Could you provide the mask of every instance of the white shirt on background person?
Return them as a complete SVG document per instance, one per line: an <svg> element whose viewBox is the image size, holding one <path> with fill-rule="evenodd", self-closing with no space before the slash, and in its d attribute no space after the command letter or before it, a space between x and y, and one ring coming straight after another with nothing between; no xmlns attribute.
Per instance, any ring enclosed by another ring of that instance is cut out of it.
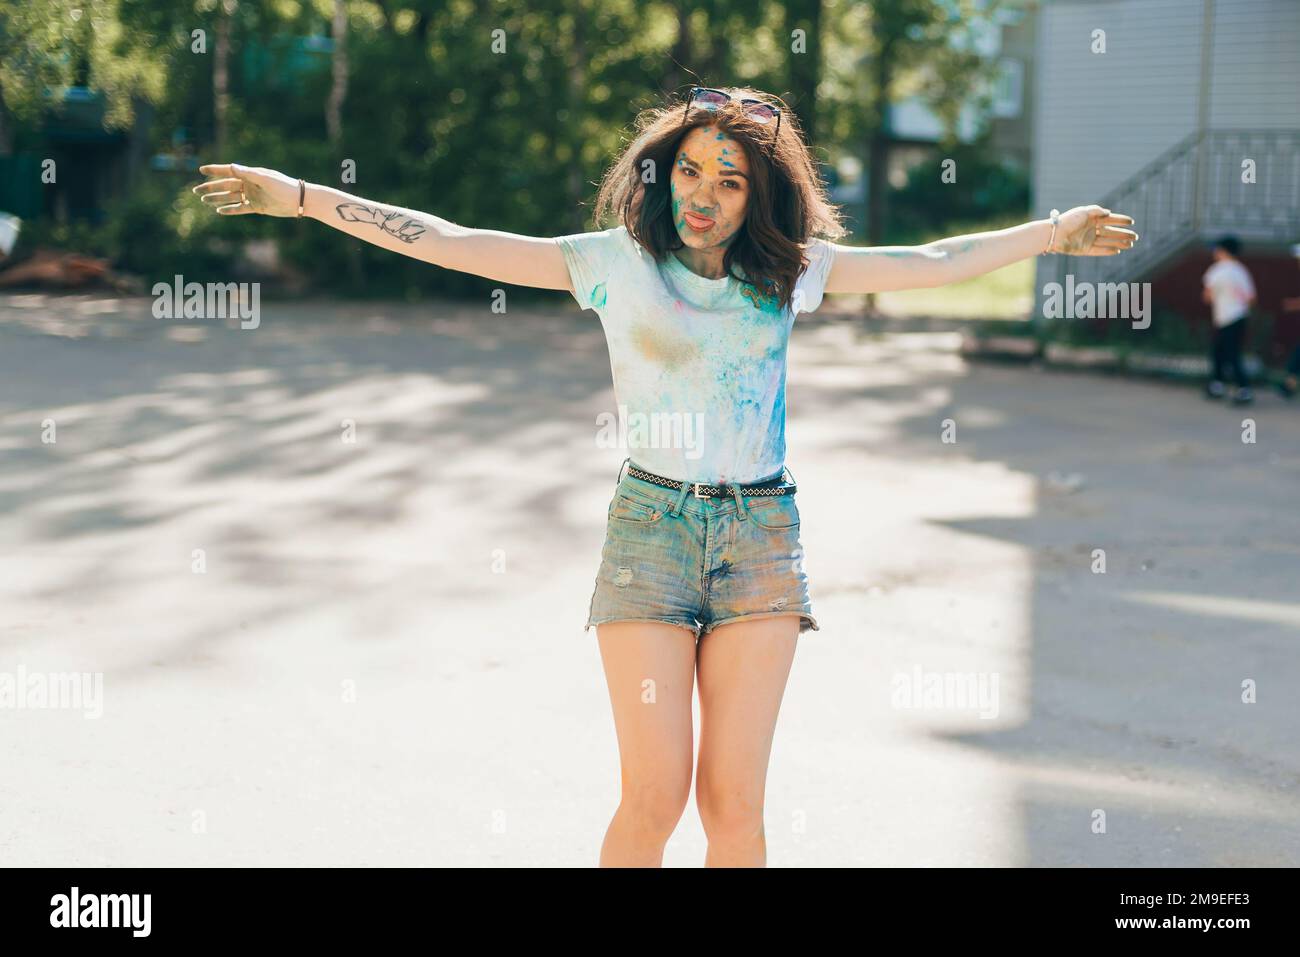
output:
<svg viewBox="0 0 1300 957"><path fill-rule="evenodd" d="M1243 264L1236 260L1220 260L1211 265L1204 274L1203 285L1211 292L1213 321L1216 327L1223 327L1245 316L1249 310L1250 302L1256 291L1251 276Z"/></svg>

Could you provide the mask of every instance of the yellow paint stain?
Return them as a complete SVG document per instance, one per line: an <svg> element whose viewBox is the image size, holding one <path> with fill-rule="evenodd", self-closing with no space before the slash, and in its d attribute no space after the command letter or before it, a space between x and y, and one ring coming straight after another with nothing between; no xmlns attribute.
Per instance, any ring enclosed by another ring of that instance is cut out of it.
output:
<svg viewBox="0 0 1300 957"><path fill-rule="evenodd" d="M632 331L632 341L641 354L650 362L669 370L675 369L695 358L697 350L692 343L674 338L653 327L645 325L638 325Z"/></svg>

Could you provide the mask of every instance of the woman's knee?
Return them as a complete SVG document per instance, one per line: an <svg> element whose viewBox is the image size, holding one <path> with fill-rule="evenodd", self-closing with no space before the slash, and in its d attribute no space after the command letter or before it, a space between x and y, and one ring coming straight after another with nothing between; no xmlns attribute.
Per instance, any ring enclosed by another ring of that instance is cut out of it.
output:
<svg viewBox="0 0 1300 957"><path fill-rule="evenodd" d="M761 794L746 794L744 789L736 789L724 787L701 787L697 785L697 806L706 835L711 843L736 844L747 842L761 835L763 831L763 803Z"/></svg>
<svg viewBox="0 0 1300 957"><path fill-rule="evenodd" d="M647 836L665 840L670 836L680 819L689 799L690 782L689 777L684 781L663 781L623 782L619 813L626 818L627 823Z"/></svg>

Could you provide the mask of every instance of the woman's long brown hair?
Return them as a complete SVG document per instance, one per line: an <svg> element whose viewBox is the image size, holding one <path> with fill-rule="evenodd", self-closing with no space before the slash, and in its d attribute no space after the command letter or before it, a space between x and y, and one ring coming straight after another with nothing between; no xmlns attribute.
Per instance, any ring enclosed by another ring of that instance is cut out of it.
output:
<svg viewBox="0 0 1300 957"><path fill-rule="evenodd" d="M837 238L845 234L839 210L830 203L795 115L779 98L744 88L724 88L733 99L714 112L694 105L683 123L684 104L649 108L634 121L635 135L602 179L595 207L595 221L602 224L612 213L657 261L683 246L672 218L670 191L671 173L681 141L696 127L714 125L740 142L749 160L751 188L746 218L724 256L726 274L754 286L761 295L776 295L782 310L790 305L796 281L808 263L803 250L811 237ZM779 137L773 145L774 122L763 125L739 108L742 97L763 100L781 108ZM736 276L735 266L745 275Z"/></svg>

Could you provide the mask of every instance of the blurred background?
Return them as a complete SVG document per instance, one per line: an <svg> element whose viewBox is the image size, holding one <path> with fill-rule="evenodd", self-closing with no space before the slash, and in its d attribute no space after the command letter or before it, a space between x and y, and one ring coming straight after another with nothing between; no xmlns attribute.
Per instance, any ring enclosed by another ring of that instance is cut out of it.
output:
<svg viewBox="0 0 1300 957"><path fill-rule="evenodd" d="M860 242L907 243L1019 221L1047 207L1099 201L1135 213L1147 237L1137 263L1110 264L1105 280L1162 279L1161 307L1197 313L1200 301L1177 290L1206 257L1196 243L1224 230L1242 233L1265 276L1262 308L1276 314L1275 270L1290 279L1284 244L1297 239L1298 15L1290 0L1149 0L1098 4L1025 0L921 0L662 3L574 0L535 3L195 2L34 0L6 6L0 34L0 209L27 220L24 242L109 258L117 271L145 276L235 268L241 259L280 264L290 285L353 295L480 292L484 286L458 273L429 270L307 226L290 233L268 222L217 223L187 193L200 162L219 159L265 166L469 224L549 236L589 227L583 206L636 110L694 83L751 85L786 96L812 137L825 173ZM1027 265L979 285L978 311L1027 314L1034 290ZM973 306L969 293L915 301L940 314ZM1258 189L1239 182L1238 155L1259 164ZM962 187L940 189L943 160L956 160ZM1102 16L1119 43L1091 36ZM46 158L58 164L55 182L39 175ZM355 182L341 181L345 162L355 170Z"/></svg>
<svg viewBox="0 0 1300 957"><path fill-rule="evenodd" d="M691 83L748 84L786 96L815 140L826 175L861 235L912 241L952 226L1022 220L1029 206L1034 4L902 1L871 4L810 0L763 4L726 0L695 3L569 0L440 3L111 0L92 3L39 0L10 8L4 16L0 207L30 220L28 240L111 257L116 268L140 274L233 267L243 242L274 235L280 258L314 288L355 295L482 290L460 274L423 268L309 228L288 232L270 223L217 223L187 196L200 162L231 159L337 185L348 161L356 168L356 192L466 223L545 236L589 227L584 204L638 109L684 93ZM943 202L931 185L940 157L954 155L980 187ZM58 184L41 183L38 164L48 156L58 163Z"/></svg>
<svg viewBox="0 0 1300 957"><path fill-rule="evenodd" d="M1210 322L1200 283L1213 237L1236 232L1259 291L1248 347L1255 375L1274 375L1300 337L1300 258L1300 4L1292 0L446 0L0 0L0 674L102 674L103 720L66 710L4 710L0 726L0 864L591 864L618 796L617 753L593 634L582 631L621 450L598 445L598 416L615 408L602 329L565 294L510 288L507 314L492 311L490 283L380 250L312 221L216 216L191 194L200 162L256 165L475 226L551 236L592 228L589 202L638 109L701 84L750 85L781 95L799 115L857 243L911 244L1097 202L1133 215L1143 239L1132 254L1091 262L1044 256L944 289L831 299L796 324L790 352L788 462L799 477L807 567L821 631L801 641L769 774L768 844L774 865L1215 865L1300 864L1300 753L1295 734L1300 415L1266 390L1248 413L1201 400ZM152 316L150 288L179 274L188 282L261 282L261 323ZM1043 286L1065 279L1152 283L1154 321L1044 318ZM1000 679L997 713L896 706L897 679L917 671ZM666 861L699 864L704 838L689 809Z"/></svg>
<svg viewBox="0 0 1300 957"><path fill-rule="evenodd" d="M843 206L857 243L907 244L1046 215L1048 209L1099 201L1136 216L1145 241L1133 257L1104 263L1022 263L958 288L883 296L868 305L886 314L1022 320L1034 314L1037 289L1073 270L1081 280L1154 282L1159 321L1155 332L1138 338L1105 321L984 330L1197 355L1205 349L1207 318L1196 279L1209 260L1204 242L1225 231L1240 234L1261 293L1253 346L1264 362L1278 365L1299 338L1300 317L1278 315L1296 268L1286 246L1300 240L1300 103L1300 10L1292 0L874 0L652 2L577 0L439 2L169 0L29 0L0 6L0 211L23 220L14 260L41 256L0 283L73 282L96 270L83 260L44 266L56 250L99 259L127 289L176 273L260 278L270 294L314 292L353 297L479 296L489 287L473 277L426 267L306 224L216 221L190 195L200 162L227 161L263 166L469 225L554 236L591 227L586 204L637 109L683 93L691 84L750 85L785 96L810 133L834 199ZM1241 159L1254 161L1256 181L1242 183ZM956 183L943 179L944 161L955 161Z"/></svg>

